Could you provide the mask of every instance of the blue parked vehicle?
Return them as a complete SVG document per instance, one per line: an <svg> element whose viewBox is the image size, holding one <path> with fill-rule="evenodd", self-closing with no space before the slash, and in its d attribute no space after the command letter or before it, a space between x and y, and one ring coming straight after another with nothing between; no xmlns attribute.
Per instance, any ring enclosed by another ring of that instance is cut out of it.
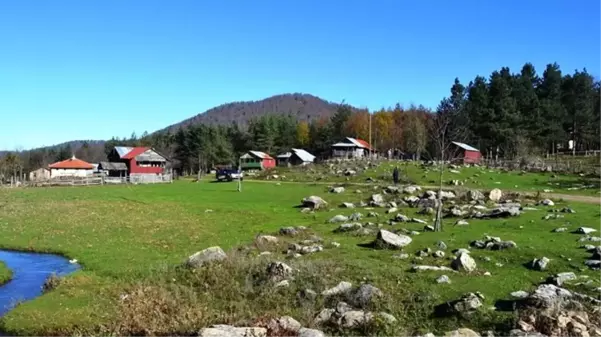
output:
<svg viewBox="0 0 601 337"><path fill-rule="evenodd" d="M236 169L226 168L221 168L216 170L216 180L221 182L222 181L229 181L227 182L240 179L238 180L243 180L243 174L240 170Z"/></svg>

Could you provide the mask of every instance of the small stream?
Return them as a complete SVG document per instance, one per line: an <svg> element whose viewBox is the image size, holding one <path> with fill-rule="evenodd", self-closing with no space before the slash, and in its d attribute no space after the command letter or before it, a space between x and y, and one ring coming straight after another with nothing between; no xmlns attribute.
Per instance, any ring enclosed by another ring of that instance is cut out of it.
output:
<svg viewBox="0 0 601 337"><path fill-rule="evenodd" d="M70 263L68 259L58 255L0 250L0 259L12 272L12 279L7 283L0 286L0 317L4 315L13 308L17 302L30 300L42 295L42 286L47 278L53 273L59 276L68 274L80 269L80 265Z"/></svg>

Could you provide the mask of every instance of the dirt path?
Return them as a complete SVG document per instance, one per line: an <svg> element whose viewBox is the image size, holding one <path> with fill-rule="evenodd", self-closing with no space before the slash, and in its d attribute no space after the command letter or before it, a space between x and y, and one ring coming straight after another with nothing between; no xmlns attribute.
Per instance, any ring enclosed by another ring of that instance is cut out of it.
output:
<svg viewBox="0 0 601 337"><path fill-rule="evenodd" d="M566 194L554 193L541 193L542 198L557 199L564 199L562 200L594 204L601 204L601 196L590 196ZM365 186L372 186L374 183L346 182L328 182L324 181L310 182L288 181L253 180L244 179L245 181L263 183L271 183L294 184L302 184L331 185L341 183L346 185ZM527 195L534 193L530 191L529 192L516 190L507 190L509 191ZM425 189L434 189L439 188L436 186L425 186L421 185L419 186ZM445 186L444 190L451 190L458 189L451 186ZM477 189L481 191L486 191L483 189ZM465 190L465 187L461 188Z"/></svg>

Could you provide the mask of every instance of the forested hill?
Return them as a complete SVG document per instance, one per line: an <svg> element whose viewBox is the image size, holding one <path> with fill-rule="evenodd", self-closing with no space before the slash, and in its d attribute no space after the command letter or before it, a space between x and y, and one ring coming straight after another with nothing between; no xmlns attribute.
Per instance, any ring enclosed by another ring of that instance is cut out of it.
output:
<svg viewBox="0 0 601 337"><path fill-rule="evenodd" d="M196 124L219 125L229 125L234 122L240 126L246 126L251 119L270 114L290 114L299 121L312 121L323 117L330 118L336 111L338 103L329 102L318 97L309 94L295 93L293 94L283 94L274 96L258 101L248 101L227 103L210 109L193 117L167 127L157 132L169 131L173 133L183 127Z"/></svg>

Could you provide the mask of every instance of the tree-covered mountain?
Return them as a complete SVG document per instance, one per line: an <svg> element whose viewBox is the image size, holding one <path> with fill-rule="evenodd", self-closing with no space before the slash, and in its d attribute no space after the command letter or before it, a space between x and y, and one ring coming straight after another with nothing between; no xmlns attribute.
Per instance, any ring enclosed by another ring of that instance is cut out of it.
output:
<svg viewBox="0 0 601 337"><path fill-rule="evenodd" d="M243 127L247 126L250 121L265 115L276 114L290 115L298 121L304 121L308 122L322 118L330 118L336 111L338 103L330 102L318 97L308 94L295 93L291 94L283 94L274 96L258 101L246 101L227 103L210 109L193 117L167 127L157 132L167 131L174 132L178 130L182 127L199 124L212 125L229 125L235 123Z"/></svg>

